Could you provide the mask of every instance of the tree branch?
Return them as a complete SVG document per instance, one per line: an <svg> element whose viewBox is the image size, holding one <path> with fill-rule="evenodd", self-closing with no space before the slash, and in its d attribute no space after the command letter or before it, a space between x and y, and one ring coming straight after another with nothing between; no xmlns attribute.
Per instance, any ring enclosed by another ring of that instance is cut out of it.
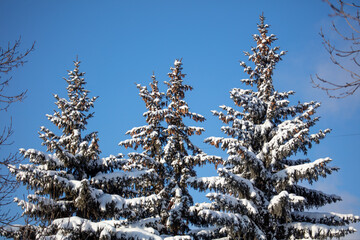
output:
<svg viewBox="0 0 360 240"><path fill-rule="evenodd" d="M19 50L21 41L21 37L12 44L9 42L7 47L5 48L0 47L0 111L5 110L10 106L10 104L18 101L22 101L25 97L27 91L26 90L16 95L12 96L7 95L3 93L5 89L9 84L12 79L12 77L5 78L4 80L3 75L7 75L11 71L14 69L24 65L27 61L25 59L26 56L35 49L35 41L32 46L23 53L19 53Z"/></svg>
<svg viewBox="0 0 360 240"><path fill-rule="evenodd" d="M337 0L337 6L336 6L328 0L322 0L329 5L333 12L330 16L333 17L339 17L343 19L349 27L352 32L350 36L347 36L340 31L333 21L332 24L333 29L341 39L351 46L349 49L343 49L339 48L326 37L322 30L320 32L324 47L330 56L330 60L350 77L351 81L343 83L339 81L334 82L323 78L317 75L315 79L311 76L311 80L314 87L326 91L329 97L334 98L343 98L354 94L360 88L360 74L356 71L360 65L358 59L360 51L359 45L360 43L360 25L360 13L359 15L360 6L353 3L348 3L341 0ZM354 64L356 70L352 70L351 66L342 62L349 61ZM355 9L356 13L350 13L354 11Z"/></svg>
<svg viewBox="0 0 360 240"><path fill-rule="evenodd" d="M4 78L4 75L9 74L12 70L21 66L26 62L25 57L35 49L35 41L30 48L21 53L19 51L21 41L21 37L12 44L9 42L6 48L0 47L0 111L7 110L12 103L24 100L27 90L23 91L15 95L9 95L4 92L12 79L11 77ZM9 210L6 210L6 206L13 202L12 194L17 190L19 183L16 181L8 170L8 168L21 162L22 158L17 154L9 154L8 156L0 160L0 229L4 226L14 223L19 217L19 215L12 215ZM0 149L4 146L11 145L10 138L13 133L12 124L12 119L9 126L4 126L0 136Z"/></svg>

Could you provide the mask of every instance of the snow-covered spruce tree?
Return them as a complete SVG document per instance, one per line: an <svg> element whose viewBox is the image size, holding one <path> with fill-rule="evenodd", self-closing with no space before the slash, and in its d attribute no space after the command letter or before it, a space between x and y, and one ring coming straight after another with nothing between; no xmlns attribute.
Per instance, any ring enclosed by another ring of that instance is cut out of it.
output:
<svg viewBox="0 0 360 240"><path fill-rule="evenodd" d="M136 152L132 152L128 154L129 160L127 164L123 166L123 169L127 171L139 171L144 173L144 175L139 175L133 179L134 181L134 191L141 196L145 196L153 194L159 194L164 188L167 176L166 167L162 159L162 148L166 139L164 128L161 123L164 118L164 110L165 102L163 101L164 93L159 91L158 82L153 74L152 81L150 84L151 90L150 92L147 87L137 84L140 96L145 103L147 110L143 115L146 119L147 125L136 127L126 132L126 134L131 136L131 138L120 142L119 145L136 150L140 147L144 150L140 153ZM148 212L147 216L137 216L139 219L148 217L148 224L150 224L150 219L152 219L152 226L159 230L164 229L160 222L161 205L152 205L153 212Z"/></svg>
<svg viewBox="0 0 360 240"><path fill-rule="evenodd" d="M215 190L207 195L211 203L197 204L191 208L193 214L201 219L202 226L208 228L198 235L203 239L211 239L224 236L233 239L316 239L335 238L344 236L356 230L347 224L359 221L359 217L351 214L343 214L319 212L311 212L311 209L320 207L341 200L340 196L330 195L298 184L302 181L307 181L311 184L320 177L324 177L339 169L327 166L331 161L329 157L318 159L312 162L308 159L293 160L293 156L299 152L306 154L308 149L325 137L329 130L321 131L311 135L309 130L320 118L312 116L320 104L314 101L292 105L287 100L294 91L278 92L274 90L272 77L275 66L285 52L270 46L276 39L275 35L268 35L268 25L264 23L264 16L260 16L259 34L252 35L257 45L251 49L252 53L244 53L255 66L251 67L241 61L241 65L250 78L241 80L247 85L256 86L257 90L247 90L235 88L230 92L230 96L239 109L226 106L221 106L224 112L212 111L226 125L221 128L228 137L210 137L204 141L227 151L228 157L223 163L223 168L218 169L218 176L214 177L194 178L188 180L194 187L203 190L208 189Z"/></svg>
<svg viewBox="0 0 360 240"><path fill-rule="evenodd" d="M189 193L187 180L191 177L195 177L196 173L194 169L196 165L201 165L208 161L213 161L212 156L208 156L200 149L193 144L189 137L194 134L200 135L205 130L202 127L188 126L184 123L184 118L188 117L196 122L202 122L206 120L202 115L195 113L189 111L188 105L184 99L186 91L192 90L192 87L183 83L183 79L186 75L182 73L182 64L181 60L175 60L174 64L169 74L170 80L164 83L168 86L166 93L166 97L168 104L165 114L165 118L166 126L165 131L167 135L166 141L163 150L163 159L169 171L168 182L161 194L162 197L168 201L164 204L167 209L163 211L161 216L166 227L167 233L171 235L182 234L188 233L189 229L189 222L193 221L189 208L193 205L193 201L192 197Z"/></svg>
<svg viewBox="0 0 360 240"><path fill-rule="evenodd" d="M208 161L214 161L215 157L206 155L190 141L190 136L194 134L200 135L204 130L202 127L187 126L184 122L184 118L187 117L197 122L206 120L203 116L189 111L188 105L184 99L186 90L193 90L191 86L183 84L182 62L176 59L174 64L169 74L170 80L164 83L168 86L166 94L159 91L156 79L152 76L151 91L139 84L140 95L146 104L147 111L143 114L146 118L147 125L140 127L136 127L126 133L133 137L120 143L122 146L136 148L140 146L145 150L141 153L129 153L132 162L129 167L139 169L143 168L152 169L157 172L158 178L150 188L139 184L138 186L144 188L145 192L158 194L161 198L161 206L158 211L159 222L156 227L163 238L190 239L189 223L194 219L189 212L189 207L193 205L193 200L188 190L187 178L196 176L194 169L195 166L200 165ZM166 99L166 105L164 102L164 94Z"/></svg>
<svg viewBox="0 0 360 240"><path fill-rule="evenodd" d="M150 93L146 86L136 85L139 90L139 94L146 105L147 111L143 114L146 118L147 125L136 127L125 133L133 138L119 142L119 146L123 146L126 148L130 147L137 151L139 146L143 148L144 152L140 153L133 152L128 154L130 159L127 165L123 166L125 170L142 169L150 170L156 174L156 179L147 179L151 181L144 181L144 179L139 179L136 188L143 194L149 194L150 192L159 193L164 187L166 171L165 170L165 165L161 161L161 148L166 138L164 134L164 128L161 124L161 120L163 119L165 102L163 101L164 93L160 92L158 86L158 82L153 74L152 82L150 83L151 89Z"/></svg>
<svg viewBox="0 0 360 240"><path fill-rule="evenodd" d="M9 227L1 234L18 239L140 239L161 239L153 233L153 229L146 228L146 220L137 221L136 216L142 216L146 212L153 211L146 206L152 205L159 200L156 195L134 198L134 189L131 181L136 176L148 173L134 170L129 172L114 171L122 168L128 162L120 155L103 158L99 157L98 137L96 132L84 134L88 119L94 115L88 111L93 107L96 97L88 98L89 91L84 88L85 82L83 72L79 72L79 61L75 61L75 69L68 72L67 85L68 100L55 95L58 110L52 115L47 115L48 119L62 131L60 135L44 127L41 127L40 137L43 141L42 145L46 146L49 154L35 149L19 150L31 162L11 169L16 175L17 180L23 183L35 193L28 195L28 201L18 199L14 199L23 209L23 215L39 221L39 225ZM23 235L24 229L28 234L27 238Z"/></svg>

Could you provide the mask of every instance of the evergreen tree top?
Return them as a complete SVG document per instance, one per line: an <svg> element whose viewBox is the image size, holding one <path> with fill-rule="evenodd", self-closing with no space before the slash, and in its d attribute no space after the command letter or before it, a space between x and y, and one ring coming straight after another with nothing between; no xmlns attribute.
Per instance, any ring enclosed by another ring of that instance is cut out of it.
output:
<svg viewBox="0 0 360 240"><path fill-rule="evenodd" d="M253 38L256 43L256 47L251 48L252 53L246 52L245 51L245 55L248 56L249 61L251 61L255 64L254 68L248 66L244 61L239 64L244 68L244 72L245 72L249 75L249 79L243 79L242 82L246 83L251 85L256 84L259 92L262 98L266 99L273 93L274 89L272 82L273 69L275 69L275 65L281 60L281 56L286 54L285 50L278 53L280 47L271 47L272 43L277 39L274 34L268 35L268 31L269 25L264 23L265 18L262 14L260 17L260 24L257 25L258 27L259 34L254 34Z"/></svg>
<svg viewBox="0 0 360 240"><path fill-rule="evenodd" d="M64 127L63 131L65 135L68 134L75 129L82 130L86 129L87 120L93 116L93 113L86 114L94 105L95 100L99 97L95 97L89 98L88 95L89 91L85 88L86 83L84 78L85 72L79 72L80 61L77 60L73 62L75 67L73 71L68 71L68 78L64 78L68 85L66 89L68 94L68 100L61 98L56 94L53 95L57 100L56 104L63 113L55 112L54 116L65 119L65 121L56 121L57 119L52 120L55 124L57 126L60 128ZM48 117L51 115L47 115Z"/></svg>

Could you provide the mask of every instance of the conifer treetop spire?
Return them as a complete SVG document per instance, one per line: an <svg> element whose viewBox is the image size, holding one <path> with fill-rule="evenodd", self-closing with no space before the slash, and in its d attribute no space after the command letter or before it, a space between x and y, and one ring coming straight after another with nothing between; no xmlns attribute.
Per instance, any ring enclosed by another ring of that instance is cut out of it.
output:
<svg viewBox="0 0 360 240"><path fill-rule="evenodd" d="M168 73L170 78L169 82L164 82L168 87L166 94L169 103L168 106L167 113L165 116L165 120L168 125L168 134L172 134L176 138L183 139L186 143L188 148L193 151L194 155L201 152L201 150L192 144L188 137L194 134L201 135L205 129L198 127L186 126L183 122L183 117L188 117L196 122L200 121L201 122L205 121L205 117L201 115L196 113L190 112L187 102L184 100L185 92L194 89L189 85L183 84L183 79L186 75L182 73L182 60L175 59L174 63L174 67L169 67L172 72ZM181 147L185 154L187 155L185 148Z"/></svg>
<svg viewBox="0 0 360 240"><path fill-rule="evenodd" d="M267 23L265 26L265 17L263 12L262 14L259 18L260 18L260 24L258 24L258 29L260 33L260 35L265 34L266 36L267 31L268 33L267 29L269 26Z"/></svg>
<svg viewBox="0 0 360 240"><path fill-rule="evenodd" d="M86 83L84 78L85 72L79 72L79 67L81 62L77 59L74 63L75 69L71 71L68 71L69 78L64 78L64 79L68 84L67 90L69 98L70 99L79 99L79 96L83 95L88 93L89 91L84 89L84 87L83 87Z"/></svg>
<svg viewBox="0 0 360 240"><path fill-rule="evenodd" d="M154 73L153 73L152 77L151 75L152 82L150 83L151 91L149 92L146 87L140 86L142 85L137 85L138 88L140 92L139 94L142 98L145 103L148 110L147 117L146 121L150 124L158 124L159 121L161 116L159 115L156 117L150 117L149 111L150 112L155 112L161 110L162 108L165 104L162 100L164 93L163 93L159 91L158 82Z"/></svg>
<svg viewBox="0 0 360 240"><path fill-rule="evenodd" d="M268 99L274 90L272 80L273 70L275 69L275 65L281 60L281 56L285 54L285 50L278 53L279 47L271 47L271 44L278 38L273 34L267 36L269 25L265 23L265 18L263 14L260 17L260 24L257 24L258 28L259 34L254 34L253 38L257 45L251 49L252 53L246 52L245 51L245 55L255 64L254 68L247 66L245 62L241 62L240 65L244 68L244 72L249 73L249 79L243 79L242 82L252 85L256 83L260 96L258 96L262 99Z"/></svg>
<svg viewBox="0 0 360 240"><path fill-rule="evenodd" d="M94 102L99 97L88 98L88 94L90 91L84 88L86 84L84 77L85 72L79 72L79 67L81 62L77 59L74 63L75 68L71 71L68 71L68 78L63 78L68 83L67 90L69 99L68 103L72 105L71 111L76 111L81 115L76 115L75 112L71 112L71 114L74 118L75 122L77 122L76 126L80 129L84 130L87 123L87 119L91 118L94 114L92 113L86 115L84 112L89 112L90 108L94 106ZM64 110L64 105L60 103L60 104L56 103L61 110ZM55 95L55 98L58 99L57 95Z"/></svg>
<svg viewBox="0 0 360 240"><path fill-rule="evenodd" d="M98 142L97 133L93 132L84 137L81 136L82 131L86 130L87 120L93 116L93 113L88 113L93 106L97 97L88 98L89 91L84 88L86 83L84 78L85 72L79 72L80 61L76 60L74 63L75 67L73 71L68 71L68 78L64 78L68 85L67 87L68 99L60 98L56 93L54 96L57 101L55 103L60 111L55 111L53 115L46 115L51 122L60 129L62 130L62 136L58 137L59 142L55 142L49 135L51 131L44 127L40 128L43 133L40 136L44 141L43 145L47 146L49 151L59 150L59 148L64 147L70 153L74 155L80 151L83 151L80 143L84 140L89 141L92 150L91 154L95 157L100 153L97 142Z"/></svg>

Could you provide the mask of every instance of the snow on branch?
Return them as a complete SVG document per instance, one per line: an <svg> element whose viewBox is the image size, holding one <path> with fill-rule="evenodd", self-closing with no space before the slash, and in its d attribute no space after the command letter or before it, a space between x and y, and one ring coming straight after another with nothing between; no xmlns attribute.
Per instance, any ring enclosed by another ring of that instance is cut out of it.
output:
<svg viewBox="0 0 360 240"><path fill-rule="evenodd" d="M246 198L256 199L259 197L257 193L258 192L255 188L254 184L249 180L244 178L239 175L233 173L225 168L219 168L218 171L220 177L224 177L229 185L232 186L233 190L233 194L237 196L242 196Z"/></svg>
<svg viewBox="0 0 360 240"><path fill-rule="evenodd" d="M224 150L229 148L231 146L229 145L234 145L238 143L236 139L232 138L214 137L209 137L204 140L205 143L209 143L211 145L216 146L214 147L219 148L221 143L221 148Z"/></svg>
<svg viewBox="0 0 360 240"><path fill-rule="evenodd" d="M98 166L103 166L101 167L108 170L109 169L119 168L124 165L126 161L123 158L122 160L123 156L122 154L118 154L117 156L111 155L109 157L101 158L91 161Z"/></svg>
<svg viewBox="0 0 360 240"><path fill-rule="evenodd" d="M160 196L156 194L154 194L144 197L140 197L136 198L128 199L125 200L126 205L130 207L131 208L143 208L143 207L151 205L152 206L154 205L161 200L161 198Z"/></svg>
<svg viewBox="0 0 360 240"><path fill-rule="evenodd" d="M182 235L178 236L175 236L167 237L165 235L163 239L166 240L191 240L191 237L187 235Z"/></svg>
<svg viewBox="0 0 360 240"><path fill-rule="evenodd" d="M216 202L220 209L224 211L228 211L240 213L247 215L255 215L259 213L257 208L255 204L252 202L246 199L239 199L225 194L217 193L209 193L205 196L207 197L211 200Z"/></svg>
<svg viewBox="0 0 360 240"><path fill-rule="evenodd" d="M337 171L339 168L331 167L327 167L326 164L332 161L330 158L321 158L311 163L306 163L301 165L293 166L288 167L280 171L273 175L273 179L276 184L276 189L285 189L289 185L293 185L301 180L306 180L310 183L317 181L319 176L325 177L333 171Z"/></svg>
<svg viewBox="0 0 360 240"><path fill-rule="evenodd" d="M305 146L309 143L307 135L309 130L305 128L306 129L288 129L274 137L269 143L264 145L263 150L266 154L269 149L271 149L271 165L276 165L280 159L280 161L285 158L295 153L300 149L306 152ZM295 131L295 135L294 132L292 132Z"/></svg>
<svg viewBox="0 0 360 240"><path fill-rule="evenodd" d="M110 220L97 222L93 222L89 220L74 216L70 217L57 219L52 222L52 223L46 231L46 236L50 233L56 233L50 237L56 239L59 237L63 237L65 236L70 239L78 239L84 236L95 235L98 239L102 240L113 239L139 240L143 239L156 240L162 240L162 238L156 234L158 233L154 229L150 228L131 227L123 226L124 225L122 221L114 220ZM48 239L45 236L42 238L39 239Z"/></svg>
<svg viewBox="0 0 360 240"><path fill-rule="evenodd" d="M218 239L217 237L219 234L220 227L207 227L205 228L193 229L189 231L189 235L193 236L198 239Z"/></svg>
<svg viewBox="0 0 360 240"><path fill-rule="evenodd" d="M315 224L303 222L293 222L284 225L286 229L286 231L290 233L290 239L298 238L313 239L337 238L343 237L348 234L356 232L356 231L353 227L349 226L329 226L322 224Z"/></svg>
<svg viewBox="0 0 360 240"><path fill-rule="evenodd" d="M268 206L268 209L271 214L277 218L282 218L286 220L287 222L291 221L290 214L290 210L293 209L299 210L303 210L306 203L306 199L304 197L289 193L286 191L282 191L277 195L273 196Z"/></svg>
<svg viewBox="0 0 360 240"><path fill-rule="evenodd" d="M146 170L127 172L122 172L102 173L98 174L94 177L91 179L91 183L94 184L110 184L114 182L127 182L141 178L147 177L152 179L154 180L157 176L157 175L152 168L151 170Z"/></svg>
<svg viewBox="0 0 360 240"><path fill-rule="evenodd" d="M256 95L252 90L237 89L233 89L230 93L230 97L238 107L243 107L246 112L248 112L250 118L253 119L261 119L266 115L266 111L267 107L266 103L259 99Z"/></svg>
<svg viewBox="0 0 360 240"><path fill-rule="evenodd" d="M235 228L237 233L238 232L244 236L249 235L254 233L255 237L254 239L265 240L266 236L247 216L235 213L231 213L216 211L208 209L204 209L197 214L207 222L214 224L218 226L231 226ZM237 234L235 233L227 233L230 234Z"/></svg>
<svg viewBox="0 0 360 240"><path fill-rule="evenodd" d="M72 181L68 179L74 179L73 175L68 174L64 171L47 170L47 165L42 165L36 166L32 164L20 164L18 168L8 168L14 174L16 174L17 181L22 182L29 185L32 189L36 189L40 186L43 186L41 191L45 194L53 193L62 195L61 194L63 191L62 184L56 184L63 181L67 182Z"/></svg>
<svg viewBox="0 0 360 240"><path fill-rule="evenodd" d="M307 206L308 208L315 207L321 207L325 205L337 202L343 200L339 196L332 194L327 194L322 192L322 191L311 189L298 185L294 184L287 187L286 190L295 194L301 196L305 197L307 201Z"/></svg>
<svg viewBox="0 0 360 240"><path fill-rule="evenodd" d="M286 106L277 107L275 111L276 112L275 116L281 116L286 119L288 115L289 116L295 117L297 115L300 120L310 120L310 116L314 115L315 113L315 109L316 109L322 105L318 102L313 101L309 102L301 103L299 102L298 104L294 106L290 106L284 105Z"/></svg>
<svg viewBox="0 0 360 240"><path fill-rule="evenodd" d="M286 159L281 161L283 162L282 163L287 166L294 166L303 164L311 162L310 161L310 159L300 159L294 160Z"/></svg>
<svg viewBox="0 0 360 240"><path fill-rule="evenodd" d="M330 213L326 212L292 212L292 219L297 222L306 222L316 224L323 224L335 226L343 226L352 223L358 222L360 221L360 217L352 214L342 214L331 212Z"/></svg>
<svg viewBox="0 0 360 240"><path fill-rule="evenodd" d="M29 158L29 162L36 164L45 164L47 165L49 169L64 168L64 163L57 158L56 155L51 154L47 154L43 152L39 151L35 149L30 149L26 150L22 148L18 150L20 151L20 152L25 158Z"/></svg>
<svg viewBox="0 0 360 240"><path fill-rule="evenodd" d="M264 165L263 161L260 158L247 148L235 143L236 144L233 144L232 148L228 150L229 158L224 162L225 166L226 164L230 164L236 166L243 166L243 167L251 169L251 171L252 175L259 176L267 176L268 172Z"/></svg>
<svg viewBox="0 0 360 240"><path fill-rule="evenodd" d="M227 112L227 115L231 115L237 118L237 117L242 116L244 116L244 113L236 110L233 108L228 106L222 105L220 106L218 106L222 109ZM218 115L216 114L214 114L218 112L216 111L211 111L214 115Z"/></svg>
<svg viewBox="0 0 360 240"><path fill-rule="evenodd" d="M31 194L26 197L29 199L29 202L15 198L14 201L18 203L24 211L22 215L26 215L31 216L36 218L40 217L43 219L51 219L54 215L55 212L57 216L66 216L73 205L72 201L60 200L56 200L43 197L36 195Z"/></svg>
<svg viewBox="0 0 360 240"><path fill-rule="evenodd" d="M225 191L226 180L224 178L216 176L217 177L198 177L200 178L194 177L190 177L187 181L187 183L191 185L193 188L198 189L202 191L206 191L208 189L218 191Z"/></svg>
<svg viewBox="0 0 360 240"><path fill-rule="evenodd" d="M190 155L189 155L184 158L184 162L188 164L190 163L191 165L196 166L196 165L201 166L207 163L208 162L215 163L213 164L217 165L223 162L223 159L220 157L213 155L208 155L204 153L201 153L194 156Z"/></svg>
<svg viewBox="0 0 360 240"><path fill-rule="evenodd" d="M93 194L96 194L95 201L99 202L99 207L101 211L105 213L110 210L119 214L123 214L128 211L128 209L132 210L133 209L147 209L146 205L147 206L154 206L158 202L160 201L160 197L158 195L154 194L151 195L146 197L142 197L127 199L121 197L121 196L114 194L108 194L104 193L100 190L93 190ZM130 214L134 214L136 213L132 213Z"/></svg>
<svg viewBox="0 0 360 240"><path fill-rule="evenodd" d="M222 122L226 124L234 120L236 117L231 114L227 113L229 114L224 114L224 113L220 111L220 112L214 110L212 111L211 111L213 115L218 117Z"/></svg>

